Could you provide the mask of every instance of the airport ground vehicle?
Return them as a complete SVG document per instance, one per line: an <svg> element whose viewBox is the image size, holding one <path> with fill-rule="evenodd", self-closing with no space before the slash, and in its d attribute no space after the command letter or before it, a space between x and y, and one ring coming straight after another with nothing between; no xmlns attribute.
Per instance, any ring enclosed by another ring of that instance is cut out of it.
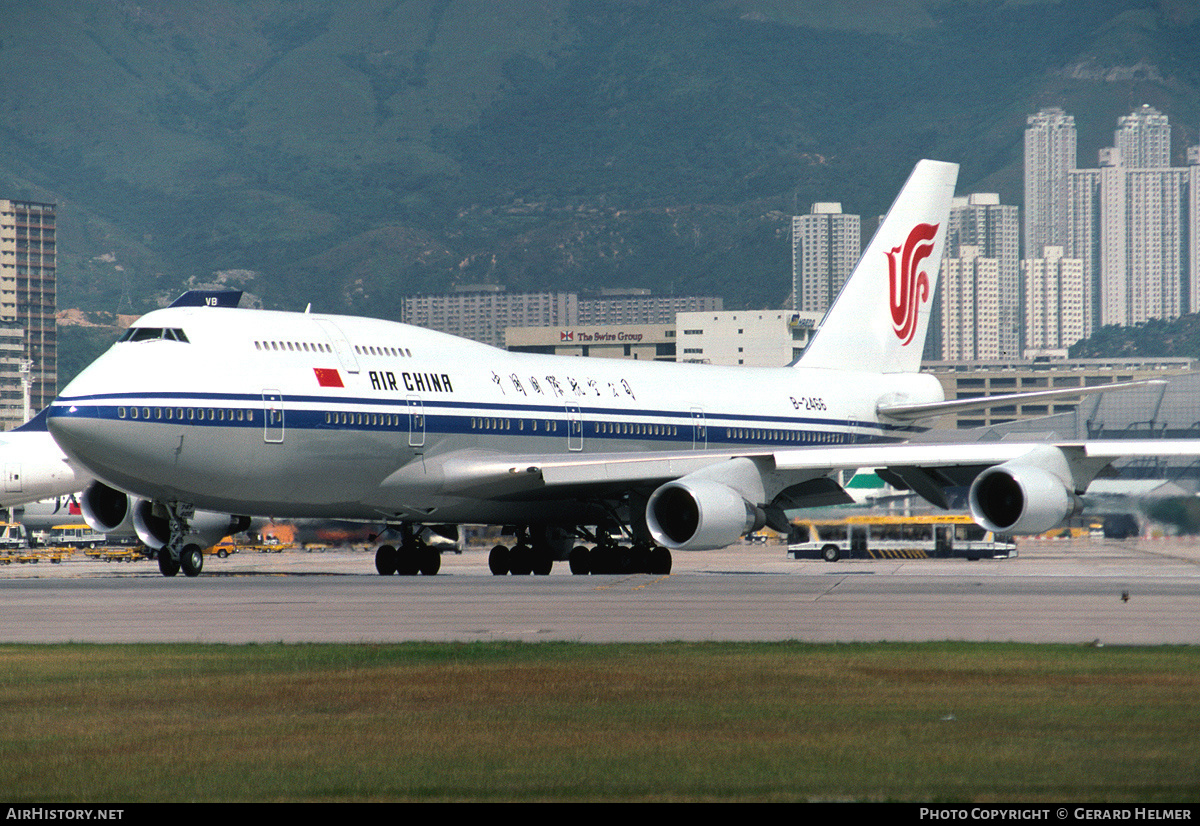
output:
<svg viewBox="0 0 1200 826"><path fill-rule="evenodd" d="M1009 537L994 534L977 525L967 515L928 515L924 516L853 516L840 519L816 520L802 520L793 524L788 536L788 556L794 558L824 559L831 562L846 558L940 558L957 557L971 559L1012 557L1017 555L1015 542Z"/></svg>
<svg viewBox="0 0 1200 826"><path fill-rule="evenodd" d="M23 524L12 522L0 523L0 550L12 550L25 547L28 545L26 533Z"/></svg>
<svg viewBox="0 0 1200 826"><path fill-rule="evenodd" d="M69 524L53 526L46 541L47 545L57 547L94 548L109 544L109 539L107 535L83 524Z"/></svg>

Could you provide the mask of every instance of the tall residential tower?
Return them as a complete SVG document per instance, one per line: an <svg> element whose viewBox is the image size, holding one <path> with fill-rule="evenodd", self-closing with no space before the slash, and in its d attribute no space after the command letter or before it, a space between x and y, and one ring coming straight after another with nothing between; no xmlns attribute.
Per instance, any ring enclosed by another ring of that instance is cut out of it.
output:
<svg viewBox="0 0 1200 826"><path fill-rule="evenodd" d="M26 374L30 383L30 409L35 412L46 406L57 394L56 292L56 205L0 199L0 324L11 330L20 328L23 342L21 359L29 368ZM13 402L9 375L0 376L0 420L6 428L21 422L20 405Z"/></svg>
<svg viewBox="0 0 1200 826"><path fill-rule="evenodd" d="M1044 245L1066 246L1068 227L1068 175L1076 166L1077 139L1073 116L1068 115L1058 108L1049 108L1028 117L1025 138L1024 179L1025 183L1024 248L1023 256L1027 258L1041 258Z"/></svg>
<svg viewBox="0 0 1200 826"><path fill-rule="evenodd" d="M793 309L802 312L823 312L827 310L857 263L861 253L861 216L842 213L840 202L819 202L812 205L810 214L794 216L792 224L793 268Z"/></svg>

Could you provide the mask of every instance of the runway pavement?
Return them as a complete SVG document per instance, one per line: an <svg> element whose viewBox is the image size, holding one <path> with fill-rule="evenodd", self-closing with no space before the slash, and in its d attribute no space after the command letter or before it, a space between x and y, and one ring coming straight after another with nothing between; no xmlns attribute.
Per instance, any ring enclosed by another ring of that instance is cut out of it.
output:
<svg viewBox="0 0 1200 826"><path fill-rule="evenodd" d="M673 574L572 577L561 562L549 577L493 577L482 550L444 557L437 577L378 577L371 553L362 550L236 555L226 560L207 559L203 577L162 578L154 562L104 563L78 557L60 564L10 565L0 569L0 642L371 642L507 640L562 640L605 642L801 640L823 642L962 640L1151 645L1200 643L1200 545L1177 540L1023 542L1018 559L1005 560L796 561L787 559L782 545L740 546L713 553L676 553Z"/></svg>

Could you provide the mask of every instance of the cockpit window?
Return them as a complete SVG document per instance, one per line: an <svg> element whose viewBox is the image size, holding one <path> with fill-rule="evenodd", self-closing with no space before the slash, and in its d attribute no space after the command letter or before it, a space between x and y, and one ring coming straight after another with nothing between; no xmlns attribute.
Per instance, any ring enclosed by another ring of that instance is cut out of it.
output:
<svg viewBox="0 0 1200 826"><path fill-rule="evenodd" d="M182 329L176 328L131 327L117 342L138 342L156 340L167 340L188 343L190 342Z"/></svg>

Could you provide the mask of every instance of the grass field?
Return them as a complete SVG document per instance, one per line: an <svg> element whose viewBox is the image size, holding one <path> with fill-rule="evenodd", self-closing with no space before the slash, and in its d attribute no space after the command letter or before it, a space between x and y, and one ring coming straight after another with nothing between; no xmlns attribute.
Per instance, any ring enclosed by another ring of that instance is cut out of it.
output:
<svg viewBox="0 0 1200 826"><path fill-rule="evenodd" d="M644 801L853 800L1194 802L1200 798L1200 649L947 644L881 645L729 644L585 645L537 644L0 646L0 797L8 802L264 801L293 800Z"/></svg>

